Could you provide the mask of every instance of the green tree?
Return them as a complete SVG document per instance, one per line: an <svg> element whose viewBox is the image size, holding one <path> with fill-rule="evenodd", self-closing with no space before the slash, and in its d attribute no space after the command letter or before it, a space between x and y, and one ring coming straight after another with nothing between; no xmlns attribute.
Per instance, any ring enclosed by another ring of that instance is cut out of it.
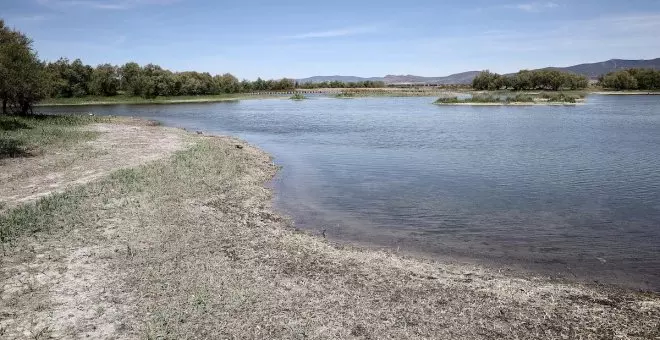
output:
<svg viewBox="0 0 660 340"><path fill-rule="evenodd" d="M229 73L226 73L222 75L216 75L214 78L214 82L218 88L219 92L226 93L235 93L241 91L241 84L236 77Z"/></svg>
<svg viewBox="0 0 660 340"><path fill-rule="evenodd" d="M114 96L118 93L120 82L117 70L117 67L109 64L105 64L101 65L98 65L94 70L92 74L90 86L90 93L95 95L104 96Z"/></svg>
<svg viewBox="0 0 660 340"><path fill-rule="evenodd" d="M36 52L32 48L32 41L27 36L20 32L6 27L4 21L0 19L0 99L2 103L2 114L13 112L23 114L29 114L32 110L32 105L47 96L49 88L49 77L46 72L45 65L38 60Z"/></svg>
<svg viewBox="0 0 660 340"><path fill-rule="evenodd" d="M489 70L485 70L480 73L473 79L472 86L475 90L497 90L502 83L500 80L501 76L499 74L490 72Z"/></svg>
<svg viewBox="0 0 660 340"><path fill-rule="evenodd" d="M120 80L120 90L133 95L137 92L134 87L136 79L140 76L142 69L137 63L133 62L129 62L121 66L118 71Z"/></svg>
<svg viewBox="0 0 660 340"><path fill-rule="evenodd" d="M626 70L622 70L620 71L613 72L604 76L601 81L601 85L605 88L608 88L618 90L624 90L637 89L638 85L637 80Z"/></svg>

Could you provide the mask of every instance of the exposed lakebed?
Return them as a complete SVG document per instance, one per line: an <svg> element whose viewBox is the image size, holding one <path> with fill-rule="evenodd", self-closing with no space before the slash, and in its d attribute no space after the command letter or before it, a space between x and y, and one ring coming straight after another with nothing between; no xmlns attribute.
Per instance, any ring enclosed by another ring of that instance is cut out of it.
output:
<svg viewBox="0 0 660 340"><path fill-rule="evenodd" d="M204 104L43 107L42 112L92 112L98 114L134 116L162 121L167 125L241 137L271 153L283 168L274 182L277 206L293 217L299 227L325 232L331 238L377 244L433 255L492 262L570 278L619 284L660 291L660 96L590 96L583 106L525 106L515 107L439 106L431 104L435 98L361 98L342 100L321 97L302 101L274 99Z"/></svg>

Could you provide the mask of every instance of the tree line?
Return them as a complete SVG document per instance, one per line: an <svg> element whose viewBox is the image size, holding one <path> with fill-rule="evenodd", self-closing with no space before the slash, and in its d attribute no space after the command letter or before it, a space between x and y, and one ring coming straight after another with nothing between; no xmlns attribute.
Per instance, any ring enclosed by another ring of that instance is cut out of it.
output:
<svg viewBox="0 0 660 340"><path fill-rule="evenodd" d="M564 89L574 90L587 88L589 84L588 78L582 75L574 74L551 69L543 70L522 70L517 73L510 75L502 75L488 71L483 71L475 77L472 83L473 90L500 90L505 89L517 91L524 90L551 90L556 91Z"/></svg>
<svg viewBox="0 0 660 340"><path fill-rule="evenodd" d="M102 64L95 67L84 63L79 59L71 61L65 58L52 62L41 61L32 45L32 40L24 34L5 25L4 21L0 18L0 99L2 103L2 113L12 112L25 114L30 112L34 103L46 98L63 98L93 96L114 96L120 94L150 98L161 96L181 96L212 95L262 91L290 91L299 86L303 88L338 87L358 88L371 87L383 87L385 83L368 81L353 83L336 82L299 84L293 79L264 80L260 78L254 81L240 80L232 74L212 75L207 72L175 72L154 64L140 65L134 62L129 62L123 65Z"/></svg>
<svg viewBox="0 0 660 340"><path fill-rule="evenodd" d="M54 97L82 97L90 95L99 96L112 96L122 93L133 96L140 96L146 98L154 98L158 96L184 96L229 94L234 93L258 91L276 91L291 90L295 88L295 81L291 79L265 80L259 78L255 81L240 80L231 74L213 75L207 72L188 71L184 72L174 72L153 64L149 64L142 66L134 62L130 62L120 66L104 64L93 67L85 64L78 59L72 62L64 58L55 62L47 63L45 67L53 82L49 96Z"/></svg>
<svg viewBox="0 0 660 340"><path fill-rule="evenodd" d="M656 90L660 89L660 70L648 69L635 68L623 70L615 71L599 77L599 84L604 88L618 90Z"/></svg>

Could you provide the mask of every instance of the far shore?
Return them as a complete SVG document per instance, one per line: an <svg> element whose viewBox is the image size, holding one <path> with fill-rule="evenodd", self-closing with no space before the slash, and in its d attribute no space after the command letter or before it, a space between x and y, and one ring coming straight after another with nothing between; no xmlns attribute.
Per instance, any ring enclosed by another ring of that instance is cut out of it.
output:
<svg viewBox="0 0 660 340"><path fill-rule="evenodd" d="M448 106L571 106L584 105L584 102L572 103L540 102L536 102L532 103L528 102L512 102L508 103L504 102L496 103L481 103L465 102L463 103L434 103L435 105Z"/></svg>
<svg viewBox="0 0 660 340"><path fill-rule="evenodd" d="M217 95L183 96L148 98L121 95L112 97L51 98L45 100L37 104L36 107L63 106L106 105L129 104L174 104L197 103L208 103L247 100L257 99L288 98L295 93L301 93L305 95L314 94L331 96L336 96L340 99L368 97L429 97L467 95L472 93L487 94L494 94L515 93L510 91L476 91L469 89L451 89L428 87L421 87L417 88L335 88L301 89L286 91L243 93ZM660 95L660 92L638 91L618 91L585 90L581 91L558 91L565 93L586 95L590 94L605 95ZM530 105L577 105L575 103L464 103L448 103L443 105L501 106ZM543 91L522 91L519 93L537 94Z"/></svg>
<svg viewBox="0 0 660 340"><path fill-rule="evenodd" d="M593 91L595 92L590 92L591 94L606 95L660 95L660 92L654 91Z"/></svg>

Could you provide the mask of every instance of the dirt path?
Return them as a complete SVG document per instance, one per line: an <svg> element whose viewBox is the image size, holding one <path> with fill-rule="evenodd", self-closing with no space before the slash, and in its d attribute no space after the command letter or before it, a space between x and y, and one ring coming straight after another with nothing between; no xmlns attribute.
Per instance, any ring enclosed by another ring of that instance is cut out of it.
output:
<svg viewBox="0 0 660 340"><path fill-rule="evenodd" d="M171 155L172 153L185 147L182 137L182 131L151 126L146 121L128 121L124 124L103 123L85 126L81 129L101 132L100 138L53 153L48 153L42 156L29 158L19 158L2 165L0 176L0 211L4 208L11 208L23 203L30 202L56 192L62 192L68 188L98 179L117 169L133 167Z"/></svg>
<svg viewBox="0 0 660 340"><path fill-rule="evenodd" d="M102 159L75 160L86 171L105 174L118 166L141 165L135 168L116 171L75 187L75 176L58 167L70 181L44 180L66 191L10 211L2 223L10 222L29 231L2 246L4 252L0 264L0 338L15 339L391 339L654 339L660 337L660 298L656 294L632 292L608 287L560 283L533 277L512 277L487 268L446 264L403 257L395 253L332 245L324 239L295 231L289 222L271 210L271 192L263 186L277 171L268 154L232 138L185 135L181 131L160 128L101 125L95 128L106 129L105 142L113 145L99 154ZM1 185L3 190L16 181L28 184L18 173ZM25 178L48 178L46 170L38 170ZM29 189L15 199L36 195ZM99 149L100 139L84 148ZM137 132L151 134L144 140ZM185 146L185 151L171 152Z"/></svg>

